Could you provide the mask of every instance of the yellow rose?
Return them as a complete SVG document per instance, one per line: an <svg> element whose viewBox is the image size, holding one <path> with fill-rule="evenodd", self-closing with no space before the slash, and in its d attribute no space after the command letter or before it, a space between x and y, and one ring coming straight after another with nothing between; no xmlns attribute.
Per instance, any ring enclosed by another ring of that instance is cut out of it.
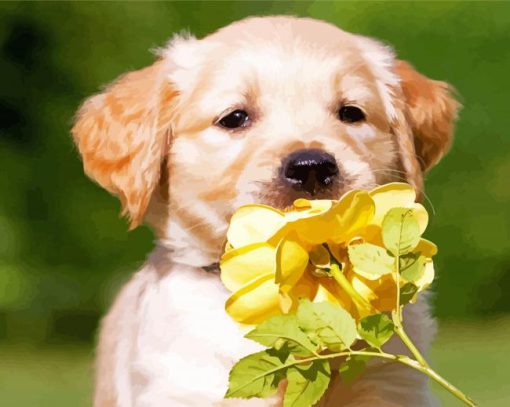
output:
<svg viewBox="0 0 510 407"><path fill-rule="evenodd" d="M265 205L247 205L242 207L233 215L227 235L228 249L221 259L221 278L225 286L233 293L226 302L226 310L236 321L246 324L257 324L271 316L292 311L296 308L300 297L312 300L337 302L358 319L374 312L389 311L395 308L397 291L395 277L392 273L374 277L363 273L351 265L347 251L348 246L362 242L383 247L381 232L382 222L388 210L394 207L411 209L422 234L428 224L428 214L422 205L415 203L416 194L410 185L399 183L392 183L367 191L350 191L338 201L297 199L291 210L283 212ZM431 258L437 250L432 243L422 239L415 250L425 259L425 272L413 282L419 291L426 288L434 278ZM400 286L408 282L401 277Z"/></svg>

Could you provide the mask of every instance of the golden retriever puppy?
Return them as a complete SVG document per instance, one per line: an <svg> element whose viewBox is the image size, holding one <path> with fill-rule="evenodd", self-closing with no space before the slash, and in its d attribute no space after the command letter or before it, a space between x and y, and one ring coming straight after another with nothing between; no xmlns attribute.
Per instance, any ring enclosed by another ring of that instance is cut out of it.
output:
<svg viewBox="0 0 510 407"><path fill-rule="evenodd" d="M96 407L263 406L281 406L281 393L270 400L223 400L230 368L243 355L258 350L258 345L244 338L238 327L223 310L228 293L219 280L218 265L230 216L240 205L257 202L285 208L297 198L337 198L352 188L368 188L394 180L406 180L421 191L424 172L438 162L450 144L457 106L446 83L427 79L405 62L397 60L391 49L377 41L342 31L331 24L307 18L273 16L249 18L232 24L200 40L186 35L175 36L159 53L157 61L149 67L125 75L81 106L72 133L83 160L85 172L104 188L119 197L133 228L145 220L155 228L158 240L153 253L122 290L102 324L97 352L95 402ZM389 363L376 363L358 380L347 387L336 376L319 406L429 406L433 404L425 378L403 366ZM411 336L423 350L429 345L434 329L425 302L407 307L406 322ZM396 342L386 345L402 353Z"/></svg>

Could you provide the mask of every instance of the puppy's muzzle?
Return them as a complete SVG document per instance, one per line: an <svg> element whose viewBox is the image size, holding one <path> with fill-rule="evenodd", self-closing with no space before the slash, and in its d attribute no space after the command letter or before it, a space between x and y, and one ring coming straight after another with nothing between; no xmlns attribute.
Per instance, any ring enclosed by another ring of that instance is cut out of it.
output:
<svg viewBox="0 0 510 407"><path fill-rule="evenodd" d="M280 178L288 185L297 191L306 192L312 196L330 189L333 185L335 180L340 176L338 166L335 159L331 154L319 149L303 149L294 152L289 155L283 160L280 172Z"/></svg>

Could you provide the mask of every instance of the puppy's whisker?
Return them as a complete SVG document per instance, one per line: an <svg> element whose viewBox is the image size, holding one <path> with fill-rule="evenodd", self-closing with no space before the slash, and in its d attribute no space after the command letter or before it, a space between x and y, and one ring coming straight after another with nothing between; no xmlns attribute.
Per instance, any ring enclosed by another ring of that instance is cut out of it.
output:
<svg viewBox="0 0 510 407"><path fill-rule="evenodd" d="M430 206L431 211L433 216L436 216L436 211L434 206L431 200L427 194L423 191L422 192L424 197L426 201Z"/></svg>
<svg viewBox="0 0 510 407"><path fill-rule="evenodd" d="M204 221L202 222L198 222L190 226L185 228L186 231L191 231L202 226L211 225L211 222L209 221Z"/></svg>
<svg viewBox="0 0 510 407"><path fill-rule="evenodd" d="M187 231L191 231L197 228L204 226L210 225L215 222L208 220L201 220L203 221L196 222L192 224L183 228ZM180 206L176 206L172 208L173 213L176 215L183 211L189 210L189 207L182 205Z"/></svg>
<svg viewBox="0 0 510 407"><path fill-rule="evenodd" d="M408 174L404 171L396 169L390 168L377 168L379 169L374 169L373 172L387 172L398 173L404 175Z"/></svg>
<svg viewBox="0 0 510 407"><path fill-rule="evenodd" d="M396 176L398 180L405 181L407 180L407 173L403 171L398 170L389 168L381 168L379 169L374 169L373 172L374 173L390 174Z"/></svg>

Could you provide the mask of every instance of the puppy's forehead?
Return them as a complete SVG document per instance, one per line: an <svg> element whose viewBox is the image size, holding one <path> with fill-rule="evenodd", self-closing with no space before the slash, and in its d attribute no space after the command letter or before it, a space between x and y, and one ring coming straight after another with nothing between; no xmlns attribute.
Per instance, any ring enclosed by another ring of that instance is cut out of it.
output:
<svg viewBox="0 0 510 407"><path fill-rule="evenodd" d="M224 106L243 103L239 96L270 95L273 100L280 97L295 97L301 94L314 95L323 99L326 104L334 97L334 89L341 89L347 75L350 79L348 83L359 86L355 94L343 96L356 99L358 95L364 95L369 92L360 77L366 78L369 72L364 68L365 62L357 46L356 37L324 22L308 19L299 19L287 17L271 17L267 18L254 18L235 23L194 44L188 53L180 52L196 62L184 63L177 61L177 65L184 67L173 73L171 78L182 95L200 94L201 104L205 106L217 104L219 96ZM194 69L188 68L194 65Z"/></svg>
<svg viewBox="0 0 510 407"><path fill-rule="evenodd" d="M232 98L237 100L241 96L246 99L270 95L273 100L299 96L304 93L310 96L320 90L325 99L329 99L334 86L340 79L340 72L352 72L356 64L354 55L350 58L328 52L322 49L280 47L278 43L255 45L226 53L224 60L218 60L211 66L202 86L202 97L210 93L212 98L221 93L224 100Z"/></svg>

